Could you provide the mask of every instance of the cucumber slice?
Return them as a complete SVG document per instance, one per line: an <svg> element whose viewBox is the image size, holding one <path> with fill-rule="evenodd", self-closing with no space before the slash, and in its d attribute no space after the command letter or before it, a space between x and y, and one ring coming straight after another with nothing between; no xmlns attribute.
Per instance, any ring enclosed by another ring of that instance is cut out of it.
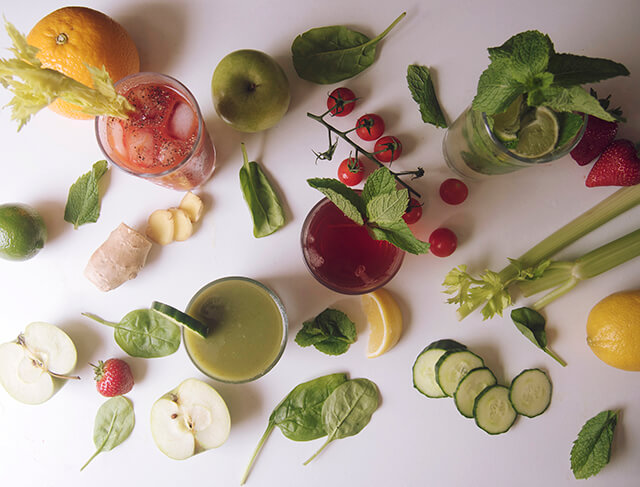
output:
<svg viewBox="0 0 640 487"><path fill-rule="evenodd" d="M206 338L209 332L208 326L200 321L166 304L155 301L152 304L151 309L179 325L186 327L191 330Z"/></svg>
<svg viewBox="0 0 640 487"><path fill-rule="evenodd" d="M543 413L550 406L552 391L552 385L547 375L541 369L526 369L513 379L509 392L509 399L515 410L520 414L529 417L534 417Z"/></svg>
<svg viewBox="0 0 640 487"><path fill-rule="evenodd" d="M435 370L435 378L442 391L448 396L453 396L461 379L471 370L484 366L483 360L478 356L467 350L459 350L457 351L449 351L440 357L436 363Z"/></svg>
<svg viewBox="0 0 640 487"><path fill-rule="evenodd" d="M442 339L434 342L427 346L417 357L412 370L414 387L420 392L426 396L432 398L439 398L446 397L446 395L437 383L435 377L435 366L440 357L449 351L458 350L465 350L466 346L450 339Z"/></svg>
<svg viewBox="0 0 640 487"><path fill-rule="evenodd" d="M501 385L495 385L485 388L477 397L474 403L473 414L477 425L486 432L492 435L504 433L509 430L515 421L517 414L509 399L509 388Z"/></svg>
<svg viewBox="0 0 640 487"><path fill-rule="evenodd" d="M495 376L488 367L481 367L469 371L460 381L454 395L454 402L459 412L464 416L468 418L473 418L473 410L476 397L486 388L497 383Z"/></svg>

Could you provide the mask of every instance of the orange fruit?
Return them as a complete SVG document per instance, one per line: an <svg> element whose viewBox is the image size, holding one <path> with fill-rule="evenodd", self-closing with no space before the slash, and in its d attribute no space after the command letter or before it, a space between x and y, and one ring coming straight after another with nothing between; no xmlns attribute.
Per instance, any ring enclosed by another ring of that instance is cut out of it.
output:
<svg viewBox="0 0 640 487"><path fill-rule="evenodd" d="M92 86L91 76L84 64L100 68L104 66L114 82L130 74L138 72L140 68L139 55L135 44L123 27L105 14L86 7L64 7L51 13L39 21L27 36L28 43L38 48L39 52L37 56L45 67L56 70L88 86ZM89 119L94 118L82 112L78 106L58 99L49 106L52 110L67 117L77 119Z"/></svg>

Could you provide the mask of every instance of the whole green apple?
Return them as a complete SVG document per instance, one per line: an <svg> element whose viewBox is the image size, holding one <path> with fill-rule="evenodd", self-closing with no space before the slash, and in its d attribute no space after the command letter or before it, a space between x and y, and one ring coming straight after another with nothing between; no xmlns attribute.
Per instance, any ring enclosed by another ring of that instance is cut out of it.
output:
<svg viewBox="0 0 640 487"><path fill-rule="evenodd" d="M288 108L290 100L289 84L286 76L280 65L270 56L260 51L252 50L237 50L224 57L217 66L212 76L212 91L214 106L219 116L227 123L237 130L244 132L258 132L274 126L284 115Z"/></svg>

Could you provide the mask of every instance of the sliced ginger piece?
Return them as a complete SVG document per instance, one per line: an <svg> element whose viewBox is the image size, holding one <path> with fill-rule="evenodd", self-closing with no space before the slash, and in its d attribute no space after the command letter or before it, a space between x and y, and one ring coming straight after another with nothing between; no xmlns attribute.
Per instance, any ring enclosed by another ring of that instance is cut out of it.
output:
<svg viewBox="0 0 640 487"><path fill-rule="evenodd" d="M171 213L173 218L174 230L173 239L176 241L183 241L187 239L192 235L193 231L193 225L191 220L187 212L181 208L170 208L169 210Z"/></svg>
<svg viewBox="0 0 640 487"><path fill-rule="evenodd" d="M187 192L178 207L186 212L189 218L193 223L198 222L203 212L204 206L203 202L198 196L191 192Z"/></svg>
<svg viewBox="0 0 640 487"><path fill-rule="evenodd" d="M149 217L146 232L147 236L160 245L166 245L170 243L174 240L175 231L174 216L170 210L155 210Z"/></svg>

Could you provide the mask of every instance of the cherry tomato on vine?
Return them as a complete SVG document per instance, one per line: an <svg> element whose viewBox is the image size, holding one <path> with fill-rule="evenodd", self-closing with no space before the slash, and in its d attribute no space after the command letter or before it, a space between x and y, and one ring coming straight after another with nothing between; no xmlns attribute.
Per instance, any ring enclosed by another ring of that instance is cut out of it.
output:
<svg viewBox="0 0 640 487"><path fill-rule="evenodd" d="M432 254L438 257L446 257L452 254L457 247L457 237L454 232L447 228L438 228L432 232L429 238L430 250Z"/></svg>
<svg viewBox="0 0 640 487"><path fill-rule="evenodd" d="M348 186L354 186L358 184L362 181L364 174L364 169L363 165L359 159L354 159L353 157L349 157L341 162L338 169L338 176L339 180Z"/></svg>
<svg viewBox="0 0 640 487"><path fill-rule="evenodd" d="M329 109L332 116L342 117L347 115L352 112L355 107L356 102L355 101L356 97L352 90L344 87L340 87L331 92L327 100L327 109Z"/></svg>
<svg viewBox="0 0 640 487"><path fill-rule="evenodd" d="M376 114L371 113L361 116L356 123L356 133L362 140L369 141L374 141L381 137L384 132L385 126L383 119Z"/></svg>
<svg viewBox="0 0 640 487"><path fill-rule="evenodd" d="M395 136L386 136L379 139L374 146L374 155L377 160L384 163L388 163L397 159L402 154L402 144Z"/></svg>
<svg viewBox="0 0 640 487"><path fill-rule="evenodd" d="M403 216L403 220L409 225L416 223L420 219L422 215L422 205L417 199L412 197L406 210Z"/></svg>
<svg viewBox="0 0 640 487"><path fill-rule="evenodd" d="M465 183L458 179L453 178L449 178L442 183L439 189L440 196L443 201L451 205L457 205L465 201L468 195L468 188Z"/></svg>

